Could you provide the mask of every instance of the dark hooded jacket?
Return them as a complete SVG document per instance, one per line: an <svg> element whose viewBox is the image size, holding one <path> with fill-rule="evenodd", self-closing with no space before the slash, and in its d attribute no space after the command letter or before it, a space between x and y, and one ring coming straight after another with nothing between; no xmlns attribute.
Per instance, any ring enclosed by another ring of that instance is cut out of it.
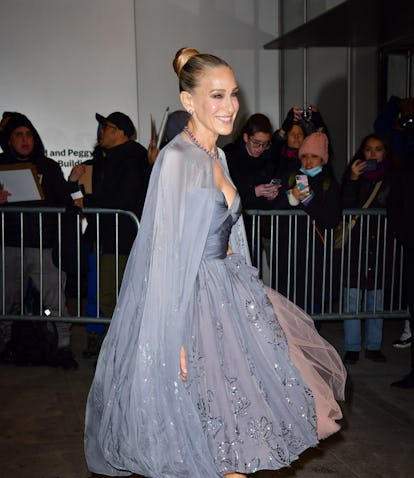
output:
<svg viewBox="0 0 414 478"><path fill-rule="evenodd" d="M38 132L27 117L16 112L10 118L6 124L2 133L4 139L3 144L4 151L0 156L0 165L21 165L26 164L34 166L45 198L37 201L13 202L2 205L6 208L11 206L20 208L55 207L63 207L71 209L73 203L70 193L70 188L62 173L60 166L53 160L45 156L44 147ZM26 158L22 159L17 157L8 144L10 136L15 129L23 126L29 128L32 132L34 140L34 147L32 153ZM58 230L58 222L57 215L44 213L42 217L42 230L41 241L43 248L52 248L54 252L54 259L57 266ZM75 217L73 209L71 214L63 214L61 223L62 231L62 268L67 271L75 261L75 257L69 257L75 238L70 238L71 225ZM27 213L23 214L23 242L25 247L40 247L40 228L38 214ZM6 246L21 247L21 221L19 213L6 213L4 219L5 223L4 240ZM76 231L75 226L72 231Z"/></svg>

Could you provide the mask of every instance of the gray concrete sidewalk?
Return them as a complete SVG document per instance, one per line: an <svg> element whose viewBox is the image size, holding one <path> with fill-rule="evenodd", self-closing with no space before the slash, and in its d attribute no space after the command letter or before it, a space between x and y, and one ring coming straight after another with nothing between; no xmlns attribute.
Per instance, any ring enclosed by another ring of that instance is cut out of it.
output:
<svg viewBox="0 0 414 478"><path fill-rule="evenodd" d="M256 478L276 478L281 477L314 478L323 476L342 478L408 478L413 476L414 444L414 389L402 390L390 387L390 383L402 377L409 369L409 349L397 350L390 345L402 329L402 321L387 321L384 326L384 351L389 361L384 364L372 362L362 357L359 363L348 367L349 375L347 390L347 401L343 405L344 416L342 432L320 443L317 448L307 451L291 468L277 472L263 472L256 474ZM89 476L83 453L83 427L85 402L93 373L93 361L79 358L85 345L84 326L74 326L73 347L80 364L79 370L72 371L43 367L31 367L0 366L0 476L4 478L85 478ZM340 323L323 323L321 333L342 353L342 327Z"/></svg>

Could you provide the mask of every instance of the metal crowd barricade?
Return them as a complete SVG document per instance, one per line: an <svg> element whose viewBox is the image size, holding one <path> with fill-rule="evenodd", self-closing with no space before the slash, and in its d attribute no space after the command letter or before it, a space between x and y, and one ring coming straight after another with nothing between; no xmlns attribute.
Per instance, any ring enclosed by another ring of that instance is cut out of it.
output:
<svg viewBox="0 0 414 478"><path fill-rule="evenodd" d="M25 215L36 215L39 232L38 244L39 254L39 271L42 278L43 264L43 252L45 248L43 244L43 235L44 219L46 215L54 215L56 219L56 243L54 247L57 253L57 264L59 283L55 285L58 289L58 301L59 305L57 315L53 315L53 321L84 323L110 323L110 318L99 317L99 282L100 254L96 253L97 297L96 313L94 317L84 316L82 304L82 283L85 279L82 260L83 235L86 221L94 215L96 224L96 251L100 251L100 218L104 215L114 216L115 225L114 229L115 239L115 273L116 297L117 299L119 287L118 278L119 264L118 260L119 252L119 216L125 216L133 223L138 231L139 223L137 216L132 212L116 209L84 208L80 210L68 211L64 208L56 207L27 207L23 208L8 206L0 208L0 262L1 266L0 287L0 320L41 320L50 319L48 310L43 310L47 304L43 304L43 282L40 281L39 299L40 303L35 313L27 311L26 302L27 284L24 283ZM74 238L73 244L76 260L76 315L67 315L63 314L66 298L62 289L62 281L65 273L62 264L62 241L66 232L63 227L64 214L74 214L75 219L72 223L76 230L70 231L70 236ZM6 290L7 272L5 268L5 257L10 246L7 242L7 216L11 214L17 215L20 226L19 231L18 245L14 244L19 250L19 264L14 265L20 268L20 303L10 311L7 303Z"/></svg>
<svg viewBox="0 0 414 478"><path fill-rule="evenodd" d="M381 295L380 306L376 305L372 311L367 310L364 298L366 292L361 281L356 286L360 305L355 313L351 313L344 304L346 297L343 293L349 282L351 265L356 264L361 277L367 268L364 239L360 234L357 245L348 230L348 241L341 250L334 250L334 230L324 231L322 239L313 225L310 217L302 211L275 210L271 211L245 210L246 219L251 219L250 243L253 260L263 281L277 290L281 290L281 281L285 283L285 290L280 292L302 307L316 320L341 320L349 318L367 318L375 316L386 318L409 318L403 291L403 249L391 235L387 234L388 224L385 209L345 209L342 218L343 225L349 223L356 214L368 235L371 231L377 236L374 261L376 265L374 291ZM62 220L66 210L62 208L21 208L8 206L0 208L1 281L0 320L44 320L46 315L42 313L42 290L39 291L40 301L39 313L26 313L25 308L25 288L23 283L25 231L24 226L24 214L35 214L38 218L39 228L41 232L44 217L51 214L56 216L57 260L59 283L59 310L52 320L85 323L109 323L110 319L99 317L99 278L100 256L96 253L97 283L97 300L96 313L93 317L85 316L82 305L82 283L85 279L81 271L81 253L83 238L84 220L93 215L96 219L96 250L100 251L100 218L104 215L113 215L115 223L115 256L118 257L118 243L119 237L118 222L120 215L127 216L139 229L139 221L133 213L120 210L84 208L76 216L73 246L76 258L76 311L70 315L63 314L65 299L61 285L63 273L62 262ZM6 272L4 267L6 250L5 240L6 216L12 213L19 215L21 231L19 239L20 260L16 267L20 267L20 303L17 309L7 313L5 288ZM42 232L39 237L39 264L42 272ZM305 224L305 237L298 237L298 223ZM324 245L317 259L315 253L319 239L324 241ZM116 291L118 288L118 262L116 259L115 272ZM388 283L384 295L380 284ZM299 255L300 244L306 244ZM309 279L303 281L300 272ZM305 303L299 303L302 295ZM320 288L320 295L315 294Z"/></svg>
<svg viewBox="0 0 414 478"><path fill-rule="evenodd" d="M404 249L388 230L388 221L385 209L344 209L342 217L342 241L346 241L341 249L334 249L334 229L326 230L322 233L316 229L309 215L300 210L244 210L246 222L250 225L249 242L253 263L258 269L263 282L277 290L304 309L316 320L340 320L352 318L409 318L403 284L403 263ZM374 261L374 282L372 290L374 295L374 306L372 310L367 309L367 293L363 279L369 268L368 259L370 254ZM351 286L356 289L358 306L356 312L350 312L349 294ZM351 221L357 216L361 226L357 242L351 235ZM374 236L376 243L374 250L368 248L367 237L362 237L362 230L368 236ZM357 267L358 278L355 288L351 278L351 269ZM319 246L319 255L314 252L320 240L323 247ZM301 282L299 271L309 279ZM297 235L299 229L303 236ZM319 276L319 285L315 282ZM298 228L299 222L303 227Z"/></svg>

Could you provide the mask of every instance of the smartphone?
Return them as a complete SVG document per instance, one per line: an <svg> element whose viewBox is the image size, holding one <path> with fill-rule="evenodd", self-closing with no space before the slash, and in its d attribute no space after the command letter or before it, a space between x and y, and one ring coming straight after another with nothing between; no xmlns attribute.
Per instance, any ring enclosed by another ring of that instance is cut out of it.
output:
<svg viewBox="0 0 414 478"><path fill-rule="evenodd" d="M304 190L309 188L308 180L308 176L306 175L296 175L296 182L300 191Z"/></svg>
<svg viewBox="0 0 414 478"><path fill-rule="evenodd" d="M270 180L270 184L280 187L278 186L281 186L281 179L275 178L274 178Z"/></svg>
<svg viewBox="0 0 414 478"><path fill-rule="evenodd" d="M366 160L365 162L365 166L364 171L376 171L377 169L377 161L375 160Z"/></svg>

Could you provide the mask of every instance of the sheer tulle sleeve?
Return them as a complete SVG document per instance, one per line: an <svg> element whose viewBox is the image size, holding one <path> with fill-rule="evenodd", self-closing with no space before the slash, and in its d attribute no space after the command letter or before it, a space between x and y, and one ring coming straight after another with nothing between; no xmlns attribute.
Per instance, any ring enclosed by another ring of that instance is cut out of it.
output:
<svg viewBox="0 0 414 478"><path fill-rule="evenodd" d="M214 186L211 159L205 154L179 137L160 153L152 173L138 236L131 252L124 276L118 302L100 354L94 379L88 398L85 431L85 452L89 469L94 472L114 476L128 475L132 472L148 476L180 476L188 469L199 470L199 477L220 475L215 467L195 408L183 383L179 377L179 350L185 339L187 310L204 247L214 203L208 193Z"/></svg>

